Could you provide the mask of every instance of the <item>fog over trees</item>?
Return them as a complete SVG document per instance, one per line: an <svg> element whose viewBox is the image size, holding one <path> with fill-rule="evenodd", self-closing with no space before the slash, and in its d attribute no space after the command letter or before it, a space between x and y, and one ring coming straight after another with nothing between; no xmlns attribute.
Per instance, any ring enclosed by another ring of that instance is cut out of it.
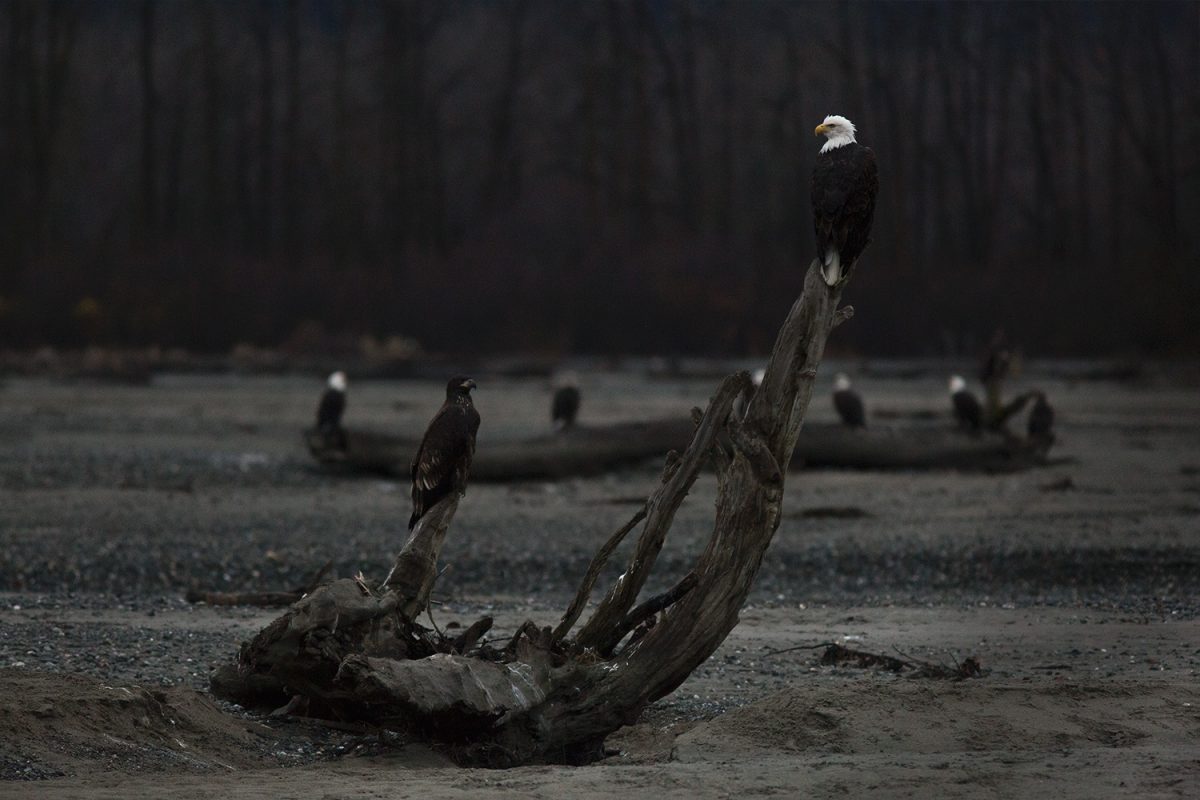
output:
<svg viewBox="0 0 1200 800"><path fill-rule="evenodd" d="M838 336L841 344L872 354L974 353L998 325L1032 354L1193 353L1200 344L1200 230L1200 5L1193 3L853 3L499 0L495 2L349 2L334 0L60 2L5 0L0 18L0 346L156 343L214 350L239 342L281 343L308 321L333 332L412 335L434 351L763 353L794 296L813 250L808 196L817 124L829 112L847 115L879 157L881 185L874 237L846 299L864 312Z"/></svg>

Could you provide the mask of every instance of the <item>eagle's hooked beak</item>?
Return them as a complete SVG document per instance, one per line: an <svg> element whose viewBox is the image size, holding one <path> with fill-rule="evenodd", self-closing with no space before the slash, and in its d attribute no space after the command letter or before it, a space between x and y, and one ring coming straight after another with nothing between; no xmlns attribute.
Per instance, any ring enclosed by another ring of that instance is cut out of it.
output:
<svg viewBox="0 0 1200 800"><path fill-rule="evenodd" d="M463 383L464 388L468 390L474 390L476 387L476 383L473 379L469 379Z"/></svg>
<svg viewBox="0 0 1200 800"><path fill-rule="evenodd" d="M817 126L814 130L814 135L819 136L824 134L828 131L828 126L823 123Z"/></svg>

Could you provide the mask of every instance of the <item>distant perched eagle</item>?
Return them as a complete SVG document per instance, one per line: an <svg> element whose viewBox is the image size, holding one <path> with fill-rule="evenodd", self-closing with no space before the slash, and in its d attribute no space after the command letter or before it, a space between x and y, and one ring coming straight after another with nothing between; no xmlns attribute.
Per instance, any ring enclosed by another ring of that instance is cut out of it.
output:
<svg viewBox="0 0 1200 800"><path fill-rule="evenodd" d="M453 492L464 494L475 446L476 436L480 423L480 417L473 404L470 391L477 386L471 378L457 375L447 383L445 401L428 426L411 466L413 511L409 521L409 529L413 528L419 519L440 500Z"/></svg>
<svg viewBox="0 0 1200 800"><path fill-rule="evenodd" d="M551 413L553 425L560 430L571 428L574 424L581 404L581 395L576 376L572 373L563 373L555 382L556 389L553 396Z"/></svg>
<svg viewBox="0 0 1200 800"><path fill-rule="evenodd" d="M855 125L843 116L829 116L815 128L815 135L828 137L818 156L812 178L811 194L818 259L822 262L822 274L828 286L834 286L847 275L869 242L878 188L878 172L874 151L855 142Z"/></svg>
<svg viewBox="0 0 1200 800"><path fill-rule="evenodd" d="M341 433L341 420L346 404L346 395L347 381L345 373L341 371L335 371L328 378L326 391L322 395L317 411L317 429L326 436Z"/></svg>
<svg viewBox="0 0 1200 800"><path fill-rule="evenodd" d="M1039 391L1035 392L1035 402L1030 412L1027 422L1027 434L1030 439L1039 439L1052 440L1055 414L1053 409L1047 401L1044 392Z"/></svg>
<svg viewBox="0 0 1200 800"><path fill-rule="evenodd" d="M983 409L978 399L967 389L965 380L961 376L955 375L949 379L949 389L953 404L955 416L960 427L972 432L979 432L983 426Z"/></svg>
<svg viewBox="0 0 1200 800"><path fill-rule="evenodd" d="M833 398L834 405L844 425L853 428L866 428L866 419L864 403L860 395L852 390L849 378L843 373L838 373L835 378Z"/></svg>

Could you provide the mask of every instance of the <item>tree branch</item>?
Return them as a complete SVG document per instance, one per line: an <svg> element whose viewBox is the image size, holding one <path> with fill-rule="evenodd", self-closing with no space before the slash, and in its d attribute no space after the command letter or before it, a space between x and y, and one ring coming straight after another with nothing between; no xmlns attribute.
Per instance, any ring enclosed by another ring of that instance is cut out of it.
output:
<svg viewBox="0 0 1200 800"><path fill-rule="evenodd" d="M696 574L692 571L670 589L645 601L630 611L617 627L613 631L608 641L601 646L600 653L608 656L625 635L654 615L674 604L689 592L693 590L699 581Z"/></svg>
<svg viewBox="0 0 1200 800"><path fill-rule="evenodd" d="M734 401L750 380L749 373L742 371L725 379L711 400L691 443L680 458L671 478L657 490L648 503L647 519L627 569L602 601L575 641L582 647L593 647L607 639L634 603L652 569L677 510L687 495L719 434L724 430Z"/></svg>
<svg viewBox="0 0 1200 800"><path fill-rule="evenodd" d="M620 543L633 528L647 516L648 509L645 504L628 522L615 532L594 556L574 598L553 633L553 641L558 642L568 633L580 616L590 596L595 583L611 555ZM664 476L673 466L669 464L664 470Z"/></svg>
<svg viewBox="0 0 1200 800"><path fill-rule="evenodd" d="M388 575L380 586L380 590L390 590L397 595L399 613L410 621L414 620L428 604L429 596L437 576L437 560L460 499L458 493L452 493L437 503L417 522Z"/></svg>

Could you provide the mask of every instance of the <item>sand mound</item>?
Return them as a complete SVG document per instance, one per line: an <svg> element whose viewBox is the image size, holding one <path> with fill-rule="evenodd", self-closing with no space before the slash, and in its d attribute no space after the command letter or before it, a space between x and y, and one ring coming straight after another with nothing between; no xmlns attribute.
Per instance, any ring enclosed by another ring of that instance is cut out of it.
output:
<svg viewBox="0 0 1200 800"><path fill-rule="evenodd" d="M266 763L264 756L272 732L268 728L221 711L209 698L193 690L176 688L161 690L108 684L86 676L8 669L0 671L0 772L5 779L33 779L106 770L129 772L161 770L184 771L224 771Z"/></svg>
<svg viewBox="0 0 1200 800"><path fill-rule="evenodd" d="M943 754L983 751L1052 751L1066 748L1127 747L1178 742L1194 736L1200 720L1200 689L1191 684L1163 684L1153 688L1066 684L1046 686L994 685L985 680L954 683L897 679L865 682L850 692L828 688L791 688L702 724L678 737L673 754L678 761L697 761L729 758L731 753L743 754L800 751L857 754Z"/></svg>

